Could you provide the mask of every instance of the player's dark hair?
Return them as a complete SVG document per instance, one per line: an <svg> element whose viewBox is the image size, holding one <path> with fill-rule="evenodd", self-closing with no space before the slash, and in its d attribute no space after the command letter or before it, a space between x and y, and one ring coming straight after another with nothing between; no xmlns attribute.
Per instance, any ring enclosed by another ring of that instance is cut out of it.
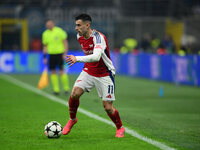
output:
<svg viewBox="0 0 200 150"><path fill-rule="evenodd" d="M54 21L54 20L50 18L47 18L45 21L45 23L49 21L55 22Z"/></svg>
<svg viewBox="0 0 200 150"><path fill-rule="evenodd" d="M75 17L75 21L76 20L89 21L91 24L92 20L91 17L87 14L79 14L79 15Z"/></svg>

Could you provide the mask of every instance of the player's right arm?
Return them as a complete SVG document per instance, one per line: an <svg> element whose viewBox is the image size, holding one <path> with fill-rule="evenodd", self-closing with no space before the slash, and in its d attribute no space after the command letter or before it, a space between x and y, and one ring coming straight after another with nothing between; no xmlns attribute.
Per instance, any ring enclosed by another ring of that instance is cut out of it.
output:
<svg viewBox="0 0 200 150"><path fill-rule="evenodd" d="M47 56L47 51L48 53L47 48L47 39L45 31L42 35L43 51L43 63L46 65L48 63Z"/></svg>
<svg viewBox="0 0 200 150"><path fill-rule="evenodd" d="M68 55L65 57L67 57L65 61L67 64L68 66L69 64L69 68L70 67L77 62L77 58L73 55Z"/></svg>
<svg viewBox="0 0 200 150"><path fill-rule="evenodd" d="M85 56L81 56L67 55L66 63L70 66L68 67L70 67L77 62L96 62L100 60L102 53L101 49L98 47L99 48L94 48L93 53L93 54Z"/></svg>
<svg viewBox="0 0 200 150"><path fill-rule="evenodd" d="M45 44L43 47L43 63L46 65L48 63L47 56L47 46Z"/></svg>

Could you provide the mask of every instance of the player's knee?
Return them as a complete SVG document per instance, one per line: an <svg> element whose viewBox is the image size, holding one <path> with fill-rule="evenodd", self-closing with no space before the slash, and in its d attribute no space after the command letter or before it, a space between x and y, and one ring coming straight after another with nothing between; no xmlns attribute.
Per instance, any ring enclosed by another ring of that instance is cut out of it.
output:
<svg viewBox="0 0 200 150"><path fill-rule="evenodd" d="M112 111L112 107L108 106L105 106L104 104L104 109L108 114L112 114L113 110Z"/></svg>
<svg viewBox="0 0 200 150"><path fill-rule="evenodd" d="M108 114L112 114L112 109L105 109L105 110Z"/></svg>
<svg viewBox="0 0 200 150"><path fill-rule="evenodd" d="M104 110L109 114L113 114L114 112L114 108L112 102L106 101L104 101L103 104Z"/></svg>
<svg viewBox="0 0 200 150"><path fill-rule="evenodd" d="M72 90L71 97L74 99L78 99L83 93L82 89L81 91L80 88L76 88L76 87Z"/></svg>
<svg viewBox="0 0 200 150"><path fill-rule="evenodd" d="M71 98L74 99L78 99L80 96L78 93L74 92L71 93Z"/></svg>

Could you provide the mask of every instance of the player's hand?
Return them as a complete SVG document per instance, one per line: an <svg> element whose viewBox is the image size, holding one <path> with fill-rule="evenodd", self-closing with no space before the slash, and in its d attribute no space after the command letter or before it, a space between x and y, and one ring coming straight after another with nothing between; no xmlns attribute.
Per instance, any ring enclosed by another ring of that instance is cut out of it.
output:
<svg viewBox="0 0 200 150"><path fill-rule="evenodd" d="M69 68L70 67L77 62L77 60L75 56L73 55L69 55L65 56L67 57L65 61L67 64L68 66L69 64Z"/></svg>

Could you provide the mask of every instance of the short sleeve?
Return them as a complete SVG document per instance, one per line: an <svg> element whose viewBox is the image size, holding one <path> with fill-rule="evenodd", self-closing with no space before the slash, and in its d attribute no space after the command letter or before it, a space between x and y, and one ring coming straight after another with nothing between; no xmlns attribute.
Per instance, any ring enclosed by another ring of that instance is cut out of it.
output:
<svg viewBox="0 0 200 150"><path fill-rule="evenodd" d="M67 39L68 36L66 32L62 29L61 30L60 34L61 36L62 41L63 40Z"/></svg>

